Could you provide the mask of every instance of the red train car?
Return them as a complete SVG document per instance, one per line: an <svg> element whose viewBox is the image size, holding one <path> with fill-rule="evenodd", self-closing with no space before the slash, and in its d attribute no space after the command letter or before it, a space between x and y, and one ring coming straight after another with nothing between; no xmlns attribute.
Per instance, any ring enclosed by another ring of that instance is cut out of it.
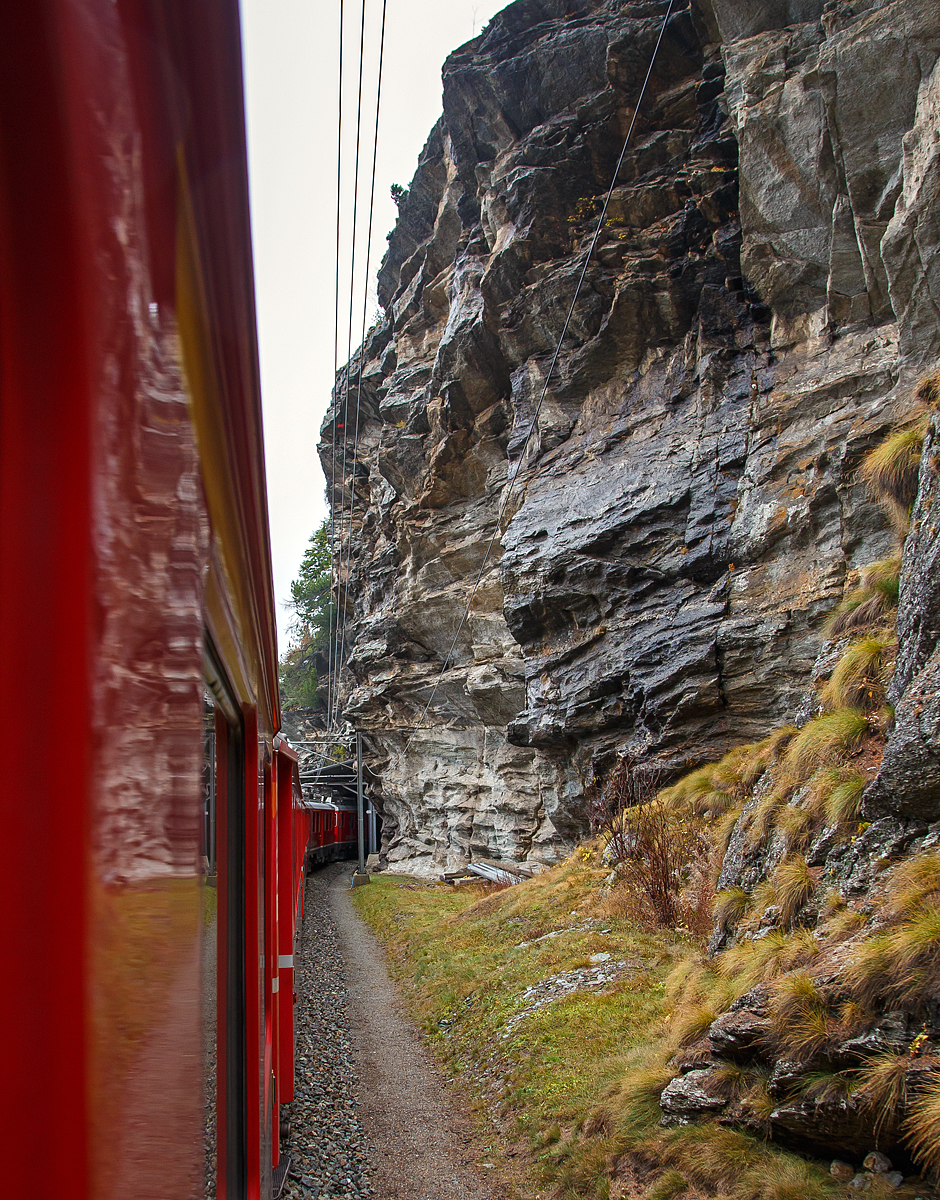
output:
<svg viewBox="0 0 940 1200"><path fill-rule="evenodd" d="M319 865L330 862L355 858L358 852L358 834L357 811L355 807L322 801L308 801L307 805L311 818L311 825L307 856L309 866Z"/></svg>
<svg viewBox="0 0 940 1200"><path fill-rule="evenodd" d="M279 1146L279 1105L292 1097L292 954L311 815L303 805L295 754L279 738L276 647L263 464L237 0L33 0L4 6L0 18L0 704L7 752L0 806L1 1111L3 1194L53 1200L263 1200L285 1165Z"/></svg>

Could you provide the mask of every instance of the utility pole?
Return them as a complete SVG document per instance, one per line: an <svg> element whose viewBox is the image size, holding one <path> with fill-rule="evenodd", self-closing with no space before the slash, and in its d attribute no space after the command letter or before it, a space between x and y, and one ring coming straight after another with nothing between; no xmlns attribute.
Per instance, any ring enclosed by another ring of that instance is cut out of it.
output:
<svg viewBox="0 0 940 1200"><path fill-rule="evenodd" d="M357 733L357 801L358 809L357 816L359 868L360 873L365 873L364 837L365 831L364 818L363 776L362 753L362 738L361 733Z"/></svg>
<svg viewBox="0 0 940 1200"><path fill-rule="evenodd" d="M369 876L365 871L365 856L364 852L365 822L363 784L362 735L357 732L356 737L357 785L357 820L358 842L358 870L352 877L351 886L355 887L369 882Z"/></svg>

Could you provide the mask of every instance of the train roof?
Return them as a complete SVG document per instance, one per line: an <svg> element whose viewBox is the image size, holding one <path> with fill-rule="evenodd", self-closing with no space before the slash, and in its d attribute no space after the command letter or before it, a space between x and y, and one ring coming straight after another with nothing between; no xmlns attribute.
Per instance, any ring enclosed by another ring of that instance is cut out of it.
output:
<svg viewBox="0 0 940 1200"><path fill-rule="evenodd" d="M177 194L176 262L175 303L190 389L192 413L211 528L210 566L206 597L207 628L239 702L258 704L260 727L272 735L280 726L276 630L264 459L242 73L232 67L242 59L238 5L229 0L205 0L182 7L177 0L139 0L135 5L137 98L148 110L141 114L148 175L174 178Z"/></svg>

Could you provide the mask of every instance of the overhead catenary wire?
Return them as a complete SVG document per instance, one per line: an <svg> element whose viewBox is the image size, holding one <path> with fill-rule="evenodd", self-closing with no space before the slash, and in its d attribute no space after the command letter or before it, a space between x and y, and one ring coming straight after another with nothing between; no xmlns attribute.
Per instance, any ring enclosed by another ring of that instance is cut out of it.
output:
<svg viewBox="0 0 940 1200"><path fill-rule="evenodd" d="M387 7L387 0L383 0L378 61L372 162L371 167L369 213L368 219L362 309L362 322L359 357L354 426L355 431L353 461L351 474L349 519L346 560L347 597L352 558L352 538L359 442L358 435L362 393L362 382L365 365L365 347L369 289L368 288L373 233L378 149ZM344 620L337 661L341 664L345 646L346 624ZM347 367L347 389L350 368Z"/></svg>
<svg viewBox="0 0 940 1200"><path fill-rule="evenodd" d="M344 23L344 0L339 0L338 88L337 107L336 217L335 250L334 339L333 378L335 382L339 364L339 313L340 291L341 235L342 139ZM334 693L334 624L337 619L337 608L331 603L329 609L327 699L328 722L332 716ZM330 592L331 602L338 584L339 574L335 567L336 532L335 525L331 518L329 533L331 580ZM335 497L336 476L337 422L334 418L332 432L331 489L330 494L331 506Z"/></svg>
<svg viewBox="0 0 940 1200"><path fill-rule="evenodd" d="M366 0L362 0L361 9L358 72L356 129L354 163L350 264L349 308L347 327L347 363L351 359L358 216L359 167L362 118L362 107L366 13ZM348 590L348 582L345 588L342 576L345 509L345 486L348 440L349 372L347 364L343 393L343 418L342 463L340 473L340 507L339 540L340 558L337 582L337 616L335 637L333 703L328 722L329 727L334 724L338 711L338 689L335 685L339 677L340 633L340 616L345 608L345 594ZM330 500L335 504L335 491Z"/></svg>
<svg viewBox="0 0 940 1200"><path fill-rule="evenodd" d="M501 529L501 523L516 483L524 465L527 450L533 433L572 318L591 259L604 223L612 196L633 132L675 1L670 0L633 113L596 228L586 254L574 293L537 403L514 469L510 473L496 519L494 529L470 592L459 624L434 685L419 719L411 729L409 736L397 759L400 763L421 727L449 665L450 660L469 615L473 601L491 553Z"/></svg>

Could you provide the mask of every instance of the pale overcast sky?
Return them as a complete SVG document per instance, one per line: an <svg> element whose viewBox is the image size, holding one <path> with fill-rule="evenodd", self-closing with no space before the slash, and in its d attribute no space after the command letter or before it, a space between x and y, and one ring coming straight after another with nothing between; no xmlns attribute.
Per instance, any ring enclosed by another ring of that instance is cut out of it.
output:
<svg viewBox="0 0 940 1200"><path fill-rule="evenodd" d="M286 647L289 615L283 607L309 537L325 516L324 481L315 450L333 379L336 137L339 0L242 0L251 194L270 518L281 651ZM476 35L506 0L388 0L371 272L373 280L397 212L389 195L392 182L408 186L426 137L441 111L440 69L448 53ZM361 146L358 260L364 266L381 0L366 0L366 39ZM361 6L358 0L345 0L344 178L352 183ZM348 315L350 189L343 206L345 288L339 311ZM360 343L362 313L362 280L355 295L353 349ZM346 361L346 325L342 327L340 362ZM367 320L371 322L376 303L369 297Z"/></svg>

